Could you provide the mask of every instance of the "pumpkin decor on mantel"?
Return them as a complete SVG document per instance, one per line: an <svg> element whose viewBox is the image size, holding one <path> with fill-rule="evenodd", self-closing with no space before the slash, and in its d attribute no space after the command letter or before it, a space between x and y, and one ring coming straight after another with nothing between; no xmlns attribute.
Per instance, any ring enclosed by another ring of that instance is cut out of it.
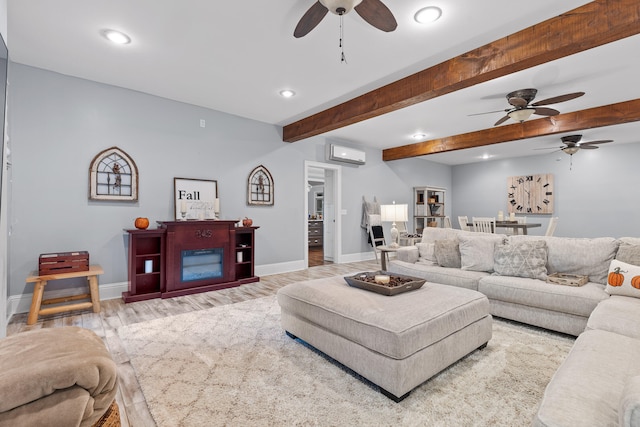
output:
<svg viewBox="0 0 640 427"><path fill-rule="evenodd" d="M245 217L242 221L243 226L246 227L251 227L253 223L252 219Z"/></svg>
<svg viewBox="0 0 640 427"><path fill-rule="evenodd" d="M617 287L622 286L622 285L624 281L624 275L621 273L626 273L626 271L622 271L620 267L616 267L613 271L609 273L608 278L608 283L610 286Z"/></svg>
<svg viewBox="0 0 640 427"><path fill-rule="evenodd" d="M144 217L138 217L137 219L136 217L134 224L137 229L139 229L144 230L142 229L147 229L149 225L149 221L148 218Z"/></svg>

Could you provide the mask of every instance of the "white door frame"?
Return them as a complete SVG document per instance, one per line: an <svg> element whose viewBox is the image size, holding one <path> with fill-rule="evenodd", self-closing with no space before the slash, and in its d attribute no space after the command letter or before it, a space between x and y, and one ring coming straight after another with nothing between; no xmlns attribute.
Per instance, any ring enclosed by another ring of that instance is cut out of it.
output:
<svg viewBox="0 0 640 427"><path fill-rule="evenodd" d="M335 219L334 230L334 238L332 242L323 242L324 245L331 244L333 251L335 263L342 263L341 220L341 202L342 182L341 184L342 167L338 165L305 160L304 163L304 179L302 187L305 213L309 213L307 185L309 178L309 168L318 168L331 171L335 173L333 183L333 194L335 199L333 203L334 210L333 215ZM304 251L303 249L305 269L309 264L308 251L308 222L304 221ZM325 207L332 204L325 198L324 203ZM327 193L325 190L325 197Z"/></svg>

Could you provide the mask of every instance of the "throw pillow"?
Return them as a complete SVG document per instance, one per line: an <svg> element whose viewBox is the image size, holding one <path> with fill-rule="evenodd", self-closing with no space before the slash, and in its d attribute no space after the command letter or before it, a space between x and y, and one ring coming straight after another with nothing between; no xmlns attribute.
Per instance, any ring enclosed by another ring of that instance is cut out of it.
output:
<svg viewBox="0 0 640 427"><path fill-rule="evenodd" d="M459 236L459 248L461 256L461 269L464 270L489 272L493 272L494 258L494 251L495 245L504 242L504 236L498 235L491 235L481 236L476 233L476 236L462 235Z"/></svg>
<svg viewBox="0 0 640 427"><path fill-rule="evenodd" d="M611 261L605 292L611 295L621 295L640 298L640 266L634 266L615 259Z"/></svg>
<svg viewBox="0 0 640 427"><path fill-rule="evenodd" d="M640 245L633 245L628 243L622 242L619 247L615 259L633 265L640 266Z"/></svg>
<svg viewBox="0 0 640 427"><path fill-rule="evenodd" d="M435 243L417 243L416 245L419 251L419 255L418 262L425 264L433 265L437 265L437 260L435 256Z"/></svg>
<svg viewBox="0 0 640 427"><path fill-rule="evenodd" d="M521 277L538 279L543 280L547 280L547 272L546 268L547 258L547 246L545 240L532 240L517 243L496 245L494 252L494 275Z"/></svg>
<svg viewBox="0 0 640 427"><path fill-rule="evenodd" d="M459 244L457 240L436 240L434 243L434 250L437 263L442 267L457 268L461 268L461 257L459 249Z"/></svg>

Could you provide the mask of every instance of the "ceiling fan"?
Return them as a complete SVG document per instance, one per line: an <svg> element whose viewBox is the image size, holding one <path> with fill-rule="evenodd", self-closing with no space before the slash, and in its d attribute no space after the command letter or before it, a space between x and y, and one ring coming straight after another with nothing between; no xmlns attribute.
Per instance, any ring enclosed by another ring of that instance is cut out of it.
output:
<svg viewBox="0 0 640 427"><path fill-rule="evenodd" d="M572 156L581 149L597 149L599 144L613 142L613 140L601 140L584 142L580 142L582 139L582 135L570 135L561 137L561 141L562 141L564 145L560 147L539 148L535 150L556 149Z"/></svg>
<svg viewBox="0 0 640 427"><path fill-rule="evenodd" d="M586 92L579 92L571 93L550 98L536 102L531 104L537 93L537 89L531 88L513 91L507 94L506 97L508 102L513 108L478 114L487 114L505 111L507 114L495 123L494 126L498 126L511 118L522 123L526 120L533 114L545 116L553 116L561 113L557 110L543 106L563 102L583 96Z"/></svg>
<svg viewBox="0 0 640 427"><path fill-rule="evenodd" d="M376 28L386 32L394 31L397 27L397 23L391 11L379 0L317 0L307 11L302 17L298 23L294 31L294 37L299 38L306 35L317 26L329 11L340 16L347 14L353 9L368 23Z"/></svg>
<svg viewBox="0 0 640 427"><path fill-rule="evenodd" d="M535 150L555 149L563 152L570 155L571 159L570 165L570 169L572 169L572 156L580 150L583 149L597 149L599 144L613 142L613 140L600 140L584 142L580 142L582 139L582 135L570 135L561 137L561 141L562 141L564 145L560 147L555 147L539 148Z"/></svg>

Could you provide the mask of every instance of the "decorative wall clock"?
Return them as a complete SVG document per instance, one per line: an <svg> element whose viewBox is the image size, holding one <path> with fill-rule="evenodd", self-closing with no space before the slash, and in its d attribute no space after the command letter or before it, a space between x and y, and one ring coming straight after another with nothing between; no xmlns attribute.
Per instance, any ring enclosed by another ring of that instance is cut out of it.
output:
<svg viewBox="0 0 640 427"><path fill-rule="evenodd" d="M138 201L138 171L135 162L123 151L116 147L112 147L101 152L95 156L90 165L89 174L90 185L89 186L89 199L94 200L129 201Z"/></svg>
<svg viewBox="0 0 640 427"><path fill-rule="evenodd" d="M247 196L247 203L250 205L274 205L274 181L269 171L262 165L260 165L251 172L248 179Z"/></svg>
<svg viewBox="0 0 640 427"><path fill-rule="evenodd" d="M514 176L508 178L507 183L507 190L508 212L519 214L553 214L554 201L553 174L540 174L536 175Z"/></svg>

